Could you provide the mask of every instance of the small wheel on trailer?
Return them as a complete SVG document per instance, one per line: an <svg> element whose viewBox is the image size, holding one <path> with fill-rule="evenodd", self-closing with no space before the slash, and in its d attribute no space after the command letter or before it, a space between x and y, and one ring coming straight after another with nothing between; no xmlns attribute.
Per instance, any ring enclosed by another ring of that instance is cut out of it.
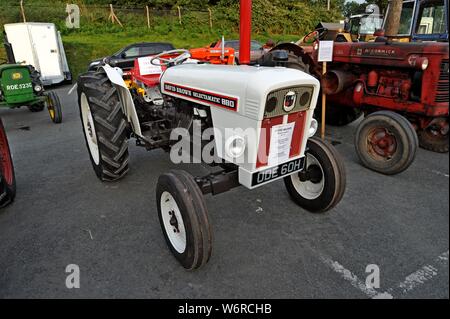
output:
<svg viewBox="0 0 450 319"><path fill-rule="evenodd" d="M288 192L293 200L300 206L309 211L317 213L328 211L338 204L343 197L346 187L346 175L344 163L340 155L332 145L316 137L312 137L308 139L307 148L305 152L306 162L305 170L301 172L293 174L284 178L284 182Z"/></svg>
<svg viewBox="0 0 450 319"><path fill-rule="evenodd" d="M184 268L191 270L198 269L206 264L211 256L212 246L212 235L206 206L202 192L192 176L185 171L177 170L173 170L160 176L157 183L156 196L159 219L164 236L171 252Z"/></svg>
<svg viewBox="0 0 450 319"><path fill-rule="evenodd" d="M4 207L9 204L14 200L16 193L16 185L14 169L13 165L9 146L6 134L1 119L0 120L0 208Z"/></svg>
<svg viewBox="0 0 450 319"><path fill-rule="evenodd" d="M49 114L51 119L54 123L58 124L62 122L62 113L60 101L58 96L55 92L51 91L46 94L47 98L46 103Z"/></svg>
<svg viewBox="0 0 450 319"><path fill-rule="evenodd" d="M87 147L92 165L98 178L103 181L115 181L125 176L128 171L129 154L128 151L128 124L123 113L119 96L116 88L112 85L103 69L100 68L96 71L90 71L80 76L78 82L78 100L82 125Z"/></svg>
<svg viewBox="0 0 450 319"><path fill-rule="evenodd" d="M449 125L448 118L437 118L427 127L418 131L419 145L423 148L435 152L441 153L445 153L449 152Z"/></svg>
<svg viewBox="0 0 450 319"><path fill-rule="evenodd" d="M418 138L414 128L410 122L404 117L396 113L389 111L380 111L371 114L364 119L358 127L355 137L355 145L356 151L363 165L370 169L386 175L390 175L397 174L407 169L412 163L415 157L418 146Z"/></svg>

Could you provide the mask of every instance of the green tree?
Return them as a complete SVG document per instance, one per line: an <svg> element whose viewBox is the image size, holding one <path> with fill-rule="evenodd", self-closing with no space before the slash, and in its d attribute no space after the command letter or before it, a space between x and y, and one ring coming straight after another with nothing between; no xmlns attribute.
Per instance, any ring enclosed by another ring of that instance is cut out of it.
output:
<svg viewBox="0 0 450 319"><path fill-rule="evenodd" d="M355 1L352 1L344 3L343 14L346 17L350 17L351 15L360 14L365 12L365 8L367 4L368 3L358 3Z"/></svg>

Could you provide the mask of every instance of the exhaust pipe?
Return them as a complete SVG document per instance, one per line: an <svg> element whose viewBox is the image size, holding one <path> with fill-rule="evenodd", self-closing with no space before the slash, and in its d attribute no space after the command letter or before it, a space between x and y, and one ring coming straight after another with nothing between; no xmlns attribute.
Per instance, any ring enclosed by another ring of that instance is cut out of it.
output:
<svg viewBox="0 0 450 319"><path fill-rule="evenodd" d="M322 78L321 84L323 90L326 95L331 95L339 93L350 86L354 82L355 78L351 73L343 71L337 70L331 70L326 73Z"/></svg>
<svg viewBox="0 0 450 319"><path fill-rule="evenodd" d="M250 64L250 52L251 30L252 8L252 0L240 0L240 37L239 60L239 64Z"/></svg>

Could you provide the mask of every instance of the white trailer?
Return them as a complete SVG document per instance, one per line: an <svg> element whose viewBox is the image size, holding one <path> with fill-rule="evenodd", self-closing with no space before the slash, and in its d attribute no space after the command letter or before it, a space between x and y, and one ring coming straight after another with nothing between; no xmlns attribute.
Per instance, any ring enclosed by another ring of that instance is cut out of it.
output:
<svg viewBox="0 0 450 319"><path fill-rule="evenodd" d="M41 79L44 85L48 86L71 80L71 76L60 34L53 23L15 23L4 25L5 33L5 45L8 55L9 62L23 63L33 65L41 74Z"/></svg>

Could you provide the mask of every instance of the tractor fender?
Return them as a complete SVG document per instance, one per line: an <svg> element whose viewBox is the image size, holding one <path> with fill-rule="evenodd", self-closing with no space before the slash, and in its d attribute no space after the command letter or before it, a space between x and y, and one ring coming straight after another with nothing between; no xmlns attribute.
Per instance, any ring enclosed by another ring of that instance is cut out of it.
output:
<svg viewBox="0 0 450 319"><path fill-rule="evenodd" d="M312 59L311 55L307 52L300 46L295 43L291 43L287 42L286 43L282 43L277 45L269 51L278 50L284 50L292 53L299 57L301 57L304 63L310 66L310 72L315 66L314 60Z"/></svg>
<svg viewBox="0 0 450 319"><path fill-rule="evenodd" d="M115 86L119 94L120 99L122 103L122 109L129 123L131 124L133 132L139 137L143 137L140 126L139 120L137 114L132 96L122 77L123 72L120 68L116 67L112 67L106 64L102 66L112 84Z"/></svg>

